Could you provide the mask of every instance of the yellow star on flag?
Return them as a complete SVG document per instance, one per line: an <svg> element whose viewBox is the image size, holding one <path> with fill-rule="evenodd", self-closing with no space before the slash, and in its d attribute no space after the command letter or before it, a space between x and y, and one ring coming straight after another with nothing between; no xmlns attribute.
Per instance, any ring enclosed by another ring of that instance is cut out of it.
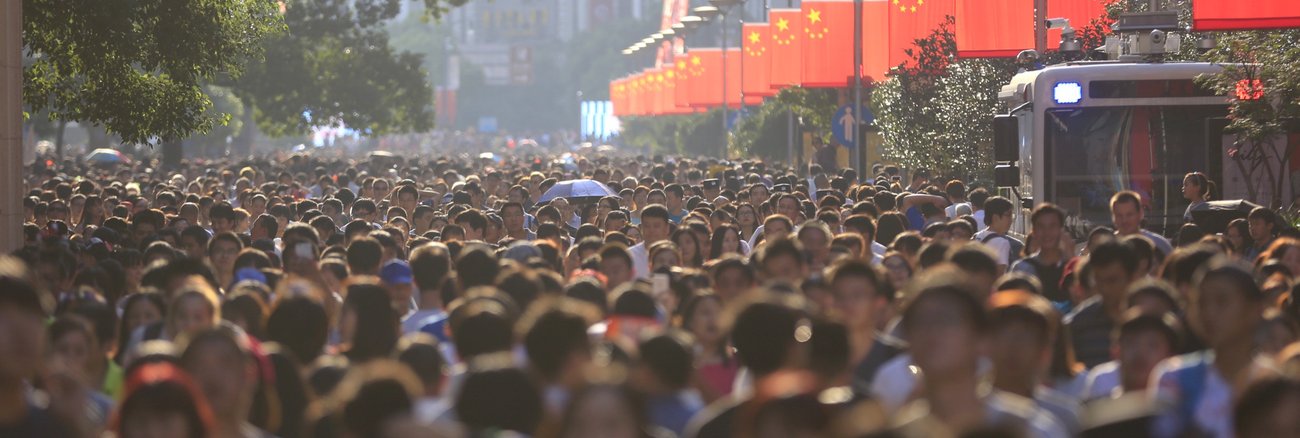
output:
<svg viewBox="0 0 1300 438"><path fill-rule="evenodd" d="M756 32L752 32L749 37L749 41L752 43L756 44L760 42L760 35Z"/></svg>
<svg viewBox="0 0 1300 438"><path fill-rule="evenodd" d="M784 31L788 30L789 23L787 19L783 18L782 18L777 21L777 26L779 30Z"/></svg>
<svg viewBox="0 0 1300 438"><path fill-rule="evenodd" d="M686 61L682 60L678 60L676 64L677 69L682 70L686 69L687 66Z"/></svg>
<svg viewBox="0 0 1300 438"><path fill-rule="evenodd" d="M701 60L698 56L694 56L691 58L691 62L692 66L698 66L700 65L702 61Z"/></svg>
<svg viewBox="0 0 1300 438"><path fill-rule="evenodd" d="M910 12L915 12L917 11L917 7L915 6L911 6L910 8Z"/></svg>
<svg viewBox="0 0 1300 438"><path fill-rule="evenodd" d="M817 23L821 21L821 12L815 9L810 9L808 16L807 16L811 23Z"/></svg>

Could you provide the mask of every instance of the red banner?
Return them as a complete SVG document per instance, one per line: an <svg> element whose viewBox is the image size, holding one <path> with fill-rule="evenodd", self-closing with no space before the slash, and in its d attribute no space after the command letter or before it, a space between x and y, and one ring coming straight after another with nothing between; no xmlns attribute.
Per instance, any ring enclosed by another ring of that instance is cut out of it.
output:
<svg viewBox="0 0 1300 438"><path fill-rule="evenodd" d="M1090 25L1093 21L1107 16L1106 5L1117 0L1051 0L1048 4L1047 18L1054 18L1062 17L1070 20L1071 28L1082 29ZM1049 49L1054 49L1058 46L1061 36L1061 29L1048 29L1047 44Z"/></svg>
<svg viewBox="0 0 1300 438"><path fill-rule="evenodd" d="M692 109L689 103L691 91L690 88L690 80L691 76L688 69L690 57L690 54L682 54L674 57L675 71L674 78L675 82L674 91L674 104L678 113L690 112Z"/></svg>
<svg viewBox="0 0 1300 438"><path fill-rule="evenodd" d="M957 0L955 37L959 56L966 58L1013 57L1023 50L1035 48L1035 21L1034 0Z"/></svg>
<svg viewBox="0 0 1300 438"><path fill-rule="evenodd" d="M906 54L907 50L916 51L916 40L930 36L934 30L940 28L946 17L955 14L955 0L891 0L889 23L889 65L896 66L911 62L912 58Z"/></svg>
<svg viewBox="0 0 1300 438"><path fill-rule="evenodd" d="M742 26L743 57L742 62L742 84L741 88L746 98L753 97L759 97L775 95L776 91L771 88L770 83L769 59L770 53L770 27L768 23L747 23Z"/></svg>
<svg viewBox="0 0 1300 438"><path fill-rule="evenodd" d="M864 79L868 82L879 82L885 80L890 69L893 65L889 64L888 39L889 32L888 23L890 0L863 0L863 30L862 57L863 61L862 74Z"/></svg>
<svg viewBox="0 0 1300 438"><path fill-rule="evenodd" d="M1256 29L1270 29L1294 27L1300 27L1300 0L1197 0L1192 3L1193 30L1198 31L1249 30Z"/></svg>
<svg viewBox="0 0 1300 438"><path fill-rule="evenodd" d="M774 89L801 85L802 68L800 66L802 62L802 18L800 9L770 9L769 18L771 37L769 69L771 86Z"/></svg>
<svg viewBox="0 0 1300 438"><path fill-rule="evenodd" d="M854 70L854 4L852 0L804 0L801 6L803 37L802 86L808 88L837 88L849 86Z"/></svg>
<svg viewBox="0 0 1300 438"><path fill-rule="evenodd" d="M688 104L694 108L705 108L720 105L722 100L721 50L717 48L695 48L688 52L689 93Z"/></svg>

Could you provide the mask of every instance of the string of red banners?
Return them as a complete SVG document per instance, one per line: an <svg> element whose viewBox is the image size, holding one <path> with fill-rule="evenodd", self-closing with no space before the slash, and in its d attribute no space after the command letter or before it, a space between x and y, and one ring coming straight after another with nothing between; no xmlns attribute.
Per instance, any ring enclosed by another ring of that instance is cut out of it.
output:
<svg viewBox="0 0 1300 438"><path fill-rule="evenodd" d="M786 87L839 88L852 86L854 38L854 0L804 0L799 9L771 9L767 23L746 23L741 26L741 47L728 49L726 71L729 96L723 99L723 56L720 48L691 48L654 67L610 82L610 96L616 116L637 116L687 114L721 106L725 100L733 107L752 105ZM968 58L1013 57L1022 50L1034 47L1034 0L863 0L862 76L866 83L884 80L889 68L910 61L905 51L913 47L915 40L930 35L949 15L956 18L955 34L959 56ZM1300 27L1300 0L1196 0L1193 4L1193 28L1198 31L1262 29ZM1077 28L1105 15L1106 5L1114 0L1047 0L1047 17L1066 17ZM1048 34L1048 41L1060 40L1059 29Z"/></svg>

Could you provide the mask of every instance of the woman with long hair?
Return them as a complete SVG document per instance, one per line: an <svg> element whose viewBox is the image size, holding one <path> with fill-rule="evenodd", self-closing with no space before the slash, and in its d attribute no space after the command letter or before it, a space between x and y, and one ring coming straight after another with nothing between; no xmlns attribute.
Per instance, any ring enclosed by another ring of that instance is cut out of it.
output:
<svg viewBox="0 0 1300 438"><path fill-rule="evenodd" d="M681 255L681 267L698 268L702 266L704 261L704 251L703 244L692 230L688 227L678 227L671 235L670 240L677 245Z"/></svg>
<svg viewBox="0 0 1300 438"><path fill-rule="evenodd" d="M742 239L747 240L754 234L758 227L759 216L758 211L751 203L742 203L737 206L736 216L736 220L740 233Z"/></svg>
<svg viewBox="0 0 1300 438"><path fill-rule="evenodd" d="M706 292L694 296L685 301L682 307L681 317L678 321L678 326L691 334L695 342L694 346L696 362L696 382L705 401L712 401L730 394L739 365L730 355L726 333L722 327L720 320L724 307L721 297L711 292Z"/></svg>
<svg viewBox="0 0 1300 438"><path fill-rule="evenodd" d="M740 230L737 226L730 224L723 224L713 230L711 238L711 247L709 259L712 260L720 258L728 254L739 254L743 255L743 248L741 244Z"/></svg>

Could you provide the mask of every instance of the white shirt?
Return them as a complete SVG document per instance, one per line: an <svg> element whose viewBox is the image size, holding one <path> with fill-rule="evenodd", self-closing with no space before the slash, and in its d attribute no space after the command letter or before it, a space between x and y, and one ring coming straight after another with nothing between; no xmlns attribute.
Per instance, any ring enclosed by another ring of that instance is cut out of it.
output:
<svg viewBox="0 0 1300 438"><path fill-rule="evenodd" d="M985 237L993 233L989 228L985 228L976 234L973 238L974 241L981 242L995 252L997 265L1009 266L1011 248L1008 239L1000 238L994 238L990 239L986 242L984 242Z"/></svg>
<svg viewBox="0 0 1300 438"><path fill-rule="evenodd" d="M633 267L636 278L641 279L649 278L650 270L650 266L648 256L648 251L646 247L645 242L641 242L627 249L633 261Z"/></svg>
<svg viewBox="0 0 1300 438"><path fill-rule="evenodd" d="M950 205L945 208L945 212L948 219L955 219L959 216L958 211L959 206L963 206L966 208L962 211L967 211L971 209L970 203L965 202L955 203ZM982 220L982 218L977 218Z"/></svg>

